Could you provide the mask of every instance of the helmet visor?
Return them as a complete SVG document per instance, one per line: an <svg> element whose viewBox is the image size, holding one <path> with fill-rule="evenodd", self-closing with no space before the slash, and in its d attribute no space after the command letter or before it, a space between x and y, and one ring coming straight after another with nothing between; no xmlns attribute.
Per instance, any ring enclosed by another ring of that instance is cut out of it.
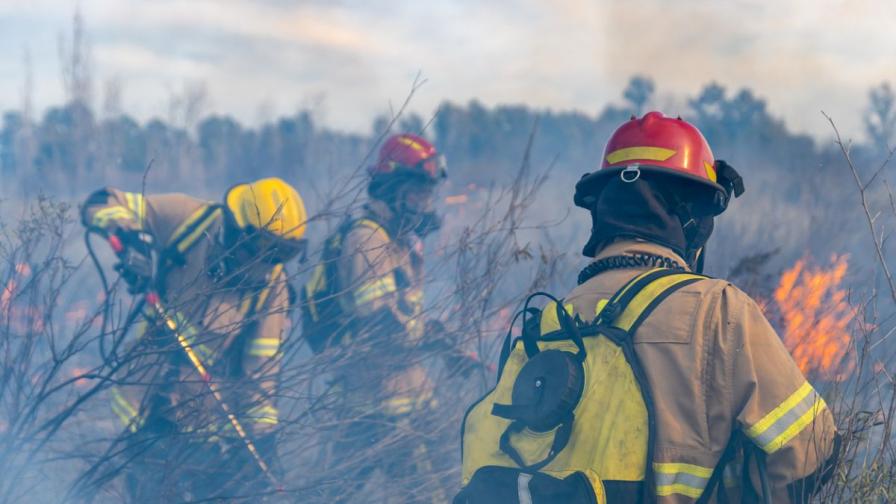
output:
<svg viewBox="0 0 896 504"><path fill-rule="evenodd" d="M440 180L447 177L447 163L444 155L438 154L420 162L419 167L422 171L426 173L428 177L434 180Z"/></svg>

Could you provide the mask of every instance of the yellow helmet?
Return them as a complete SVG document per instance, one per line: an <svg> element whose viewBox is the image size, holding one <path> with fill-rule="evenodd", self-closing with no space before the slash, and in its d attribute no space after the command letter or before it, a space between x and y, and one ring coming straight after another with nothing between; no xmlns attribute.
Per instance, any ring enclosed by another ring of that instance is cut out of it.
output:
<svg viewBox="0 0 896 504"><path fill-rule="evenodd" d="M301 240L305 233L307 215L303 201L296 189L278 177L271 177L244 184L239 184L229 189L225 195L225 204L232 214L238 227L244 230L254 229L266 231L280 238L288 240Z"/></svg>

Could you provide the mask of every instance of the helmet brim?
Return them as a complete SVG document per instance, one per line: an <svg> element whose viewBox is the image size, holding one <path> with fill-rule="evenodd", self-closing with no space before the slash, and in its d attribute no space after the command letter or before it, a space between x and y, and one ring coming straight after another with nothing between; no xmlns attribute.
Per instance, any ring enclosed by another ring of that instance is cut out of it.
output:
<svg viewBox="0 0 896 504"><path fill-rule="evenodd" d="M705 195L705 201L701 195L701 203L708 204L707 208L712 209L714 215L718 215L724 212L728 199L728 193L721 185L708 179L662 167L640 164L637 169L643 173L654 174L695 183L695 188L704 189L697 193ZM575 186L574 204L582 208L590 209L596 201L610 180L628 168L628 166L620 166L603 169L584 175Z"/></svg>

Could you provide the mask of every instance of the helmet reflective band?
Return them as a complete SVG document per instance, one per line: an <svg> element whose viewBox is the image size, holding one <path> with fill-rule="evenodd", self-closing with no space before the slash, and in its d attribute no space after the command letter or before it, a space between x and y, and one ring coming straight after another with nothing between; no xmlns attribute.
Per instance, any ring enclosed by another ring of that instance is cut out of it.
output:
<svg viewBox="0 0 896 504"><path fill-rule="evenodd" d="M714 215L723 212L730 196L728 187L720 183L713 154L707 142L698 129L683 119L666 117L661 112L650 112L639 119L634 117L619 127L607 142L599 169L584 176L576 186L575 204L590 209L612 176L622 177L624 181L632 181L634 175L632 167L636 166L640 173L659 174L693 182L701 200L710 202Z"/></svg>
<svg viewBox="0 0 896 504"><path fill-rule="evenodd" d="M438 181L446 177L444 157L438 154L434 146L427 140L419 136L411 134L399 134L388 138L380 149L377 163L368 169L369 174L374 178L388 175L420 175L431 181Z"/></svg>

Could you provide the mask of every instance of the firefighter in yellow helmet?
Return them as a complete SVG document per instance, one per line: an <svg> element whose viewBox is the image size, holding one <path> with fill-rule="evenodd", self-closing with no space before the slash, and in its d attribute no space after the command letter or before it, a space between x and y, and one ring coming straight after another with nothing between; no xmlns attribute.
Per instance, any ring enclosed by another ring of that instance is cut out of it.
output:
<svg viewBox="0 0 896 504"><path fill-rule="evenodd" d="M106 188L93 192L82 206L82 220L87 229L106 238L120 259L115 268L141 302L137 337L124 343L116 339L105 346L106 357L123 363L110 397L112 410L121 421L123 434L117 443L123 447L127 490L133 502L170 502L244 495L251 490L271 491L276 469L275 435L279 419L275 401L281 341L288 323L289 296L284 263L304 252L306 215L303 201L295 189L280 179L269 178L229 188L222 205L183 194L143 194Z"/></svg>
<svg viewBox="0 0 896 504"><path fill-rule="evenodd" d="M576 187L575 204L590 211L594 225L583 254L595 260L579 274L579 286L562 299L550 299L536 318L524 316L521 338L505 342L497 387L470 408L463 423L462 488L454 503L577 503L806 502L833 473L840 441L831 412L822 397L804 377L755 302L731 284L699 274L714 220L744 188L740 175L724 161L716 161L700 131L685 121L652 112L623 124L608 141L600 169L583 177Z"/></svg>

